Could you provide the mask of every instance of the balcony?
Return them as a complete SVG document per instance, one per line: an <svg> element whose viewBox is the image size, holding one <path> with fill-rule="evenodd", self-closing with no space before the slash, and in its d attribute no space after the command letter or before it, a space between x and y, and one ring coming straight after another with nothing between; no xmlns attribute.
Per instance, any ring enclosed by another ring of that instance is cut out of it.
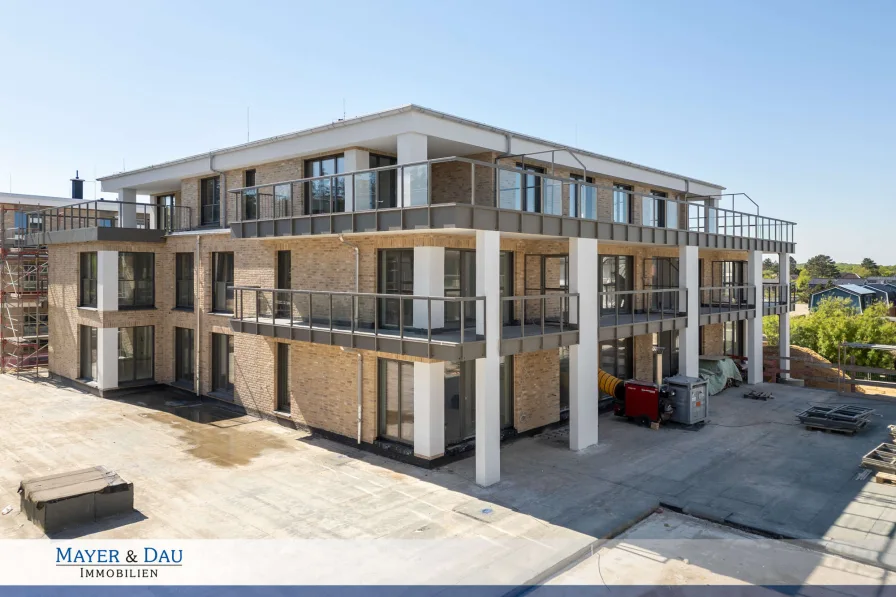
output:
<svg viewBox="0 0 896 597"><path fill-rule="evenodd" d="M763 283L762 289L763 295L763 315L777 315L788 312L788 297L795 297L795 284L785 284ZM795 303L790 302L789 311L795 310Z"/></svg>
<svg viewBox="0 0 896 597"><path fill-rule="evenodd" d="M603 341L681 329L687 327L687 289L647 289L643 290L599 292L599 340Z"/></svg>
<svg viewBox="0 0 896 597"><path fill-rule="evenodd" d="M706 325L754 318L757 302L757 287L753 285L727 285L723 286L700 287L700 325Z"/></svg>
<svg viewBox="0 0 896 597"><path fill-rule="evenodd" d="M164 235L176 231L190 229L192 219L191 208L183 206L157 205L147 203L93 200L60 207L50 208L28 214L29 225L26 237L26 244L38 245L96 241L122 241L159 242Z"/></svg>
<svg viewBox="0 0 896 597"><path fill-rule="evenodd" d="M733 250L762 250L768 252L794 252L794 223L709 205L715 198L699 198L684 202L622 188L604 186L523 169L459 157L451 157L340 174L305 178L229 191L236 194L237 215L231 226L235 237L263 237L455 228L495 230L506 232L670 245L686 245Z"/></svg>
<svg viewBox="0 0 896 597"><path fill-rule="evenodd" d="M437 297L391 294L272 289L240 286L234 287L235 311L230 327L234 332L255 334L278 338L450 361L478 359L485 356L485 334L477 332L477 311L484 309L485 297ZM569 321L571 312L577 318L578 298L575 294L504 297L501 332L501 354L514 354L571 345L578 342L577 326Z"/></svg>

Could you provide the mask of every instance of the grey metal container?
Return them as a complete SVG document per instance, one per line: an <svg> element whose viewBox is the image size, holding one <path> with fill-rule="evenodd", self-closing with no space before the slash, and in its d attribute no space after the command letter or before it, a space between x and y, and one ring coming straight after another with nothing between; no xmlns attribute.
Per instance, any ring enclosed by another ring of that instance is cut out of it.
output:
<svg viewBox="0 0 896 597"><path fill-rule="evenodd" d="M708 405L709 396L707 390L707 382L703 379L678 375L665 378L674 408L671 420L683 424L689 425L705 421L708 417L709 410Z"/></svg>

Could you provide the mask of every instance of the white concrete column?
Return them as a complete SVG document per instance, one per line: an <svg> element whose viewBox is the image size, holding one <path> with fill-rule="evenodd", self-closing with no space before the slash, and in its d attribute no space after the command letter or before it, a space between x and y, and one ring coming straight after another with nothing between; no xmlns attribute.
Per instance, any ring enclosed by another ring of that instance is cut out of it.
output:
<svg viewBox="0 0 896 597"><path fill-rule="evenodd" d="M426 190L428 186L426 164L418 167L402 168L401 173L401 179L399 183L401 187L401 197L399 204L405 207L416 205L426 205L428 201ZM428 160L428 136L418 133L405 133L397 135L397 165L409 164Z"/></svg>
<svg viewBox="0 0 896 597"><path fill-rule="evenodd" d="M351 149L344 152L344 167L346 173L369 169L370 165L369 151L360 149ZM351 212L355 210L355 202L354 198L355 192L355 185L351 176L346 176L345 185L345 212ZM362 197L362 202L369 197ZM361 209L369 209L365 205ZM363 188L367 188L367 185L362 185Z"/></svg>
<svg viewBox="0 0 896 597"><path fill-rule="evenodd" d="M748 376L747 383L752 384L761 383L763 376L762 313L761 295L756 299L756 308L753 318L746 321L746 345L748 364ZM748 284L754 286L757 292L761 292L763 278L762 269L763 253L759 251L749 251L748 255L747 274Z"/></svg>
<svg viewBox="0 0 896 597"><path fill-rule="evenodd" d="M700 316L700 302L699 292L700 288L698 247L679 246L679 286L682 291L679 298L680 307L684 307L687 314L687 327L679 332L679 368L680 374L691 377L699 377L699 359L700 353L699 338Z"/></svg>
<svg viewBox="0 0 896 597"><path fill-rule="evenodd" d="M131 189L125 188L118 191L118 202L127 202L127 204L119 204L119 219L118 226L124 228L137 228L137 222L136 189Z"/></svg>
<svg viewBox="0 0 896 597"><path fill-rule="evenodd" d="M118 281L119 277L118 268L118 251L97 251L97 309L100 311L118 311Z"/></svg>
<svg viewBox="0 0 896 597"><path fill-rule="evenodd" d="M501 317L500 282L500 232L476 230L476 274L477 296L485 296L485 304L477 310L477 333L485 333L486 356L476 360L476 421L475 440L476 482L481 486L488 486L500 481L500 333Z"/></svg>
<svg viewBox="0 0 896 597"><path fill-rule="evenodd" d="M787 298L785 312L779 315L779 355L781 358L779 367L782 371L779 376L783 379L790 379L791 375L783 371L791 369L790 354L790 306L794 298L790 294L790 263L789 254L785 253L779 253L779 283L785 285L785 290Z"/></svg>
<svg viewBox="0 0 896 597"><path fill-rule="evenodd" d="M579 325L579 343L569 347L570 450L581 450L598 442L598 324L598 243L597 239L569 238L569 285L571 293L579 293L579 316L576 320L574 303L570 305L570 320Z"/></svg>
<svg viewBox="0 0 896 597"><path fill-rule="evenodd" d="M118 340L118 328L97 328L97 385L99 389L104 390L118 387L118 355L119 351Z"/></svg>
<svg viewBox="0 0 896 597"><path fill-rule="evenodd" d="M445 247L414 247L414 274L413 291L414 295L441 297L445 295L444 286ZM433 329L439 329L444 327L444 301L431 301L431 307L428 307L426 300L413 300L413 327L421 329L426 329L430 326L428 309L431 308L432 320L431 325Z"/></svg>
<svg viewBox="0 0 896 597"><path fill-rule="evenodd" d="M426 459L432 459L444 455L445 443L445 425L444 421L445 409L445 365L443 361L430 363L414 362L414 455Z"/></svg>

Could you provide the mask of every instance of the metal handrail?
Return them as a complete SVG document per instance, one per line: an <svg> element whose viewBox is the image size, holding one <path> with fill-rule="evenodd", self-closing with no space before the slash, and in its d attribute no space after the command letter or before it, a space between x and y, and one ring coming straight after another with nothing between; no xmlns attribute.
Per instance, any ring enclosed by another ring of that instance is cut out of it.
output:
<svg viewBox="0 0 896 597"><path fill-rule="evenodd" d="M557 293L521 295L501 297L502 305L502 316L504 311L503 307L505 303L511 303L511 309L516 301L520 301L520 313L519 322L520 338L526 338L526 326L532 320L527 317L526 302L538 302L540 315L538 318L540 322L540 334L529 334L529 336L562 334L569 331L577 330L580 319L580 308L579 293L567 293L557 292ZM560 300L559 319L559 332L547 332L546 325L554 322L547 317L547 300ZM569 314L569 304L573 299L575 303L575 322ZM505 326L501 325L501 339L503 340ZM564 318L564 313L568 314Z"/></svg>
<svg viewBox="0 0 896 597"><path fill-rule="evenodd" d="M763 283L762 287L763 297L763 304L778 305L786 305L792 292L791 284L769 283Z"/></svg>
<svg viewBox="0 0 896 597"><path fill-rule="evenodd" d="M758 286L749 285L729 285L700 287L700 304L702 308L709 308L709 314L756 308L758 295ZM709 296L710 301L705 301L705 296ZM752 303L749 299L752 294Z"/></svg>
<svg viewBox="0 0 896 597"><path fill-rule="evenodd" d="M648 289L617 291L602 291L598 293L598 303L599 327L616 327L623 323L635 323L635 315L643 314L645 319L637 323L648 323L678 318L687 315L686 311L688 290L683 288L654 288ZM612 313L613 321L612 326L605 326L601 320ZM658 309L654 307L654 297L660 297L660 304ZM620 315L631 317L631 321L620 322ZM623 302L620 298L630 298L627 306L620 308ZM636 300L638 296L642 296L640 309L636 307Z"/></svg>
<svg viewBox="0 0 896 597"><path fill-rule="evenodd" d="M432 166L452 162L470 165L470 188L469 202L462 202L501 210L523 211L523 186L501 188L501 176L489 176L490 194L486 201L477 196L476 167L523 176L532 176L560 187L552 186L550 209L546 210L544 203L536 213L562 216L563 186L573 185L594 190L589 196L596 204L590 210L596 217L585 217L580 209L575 209L576 215L563 216L579 219L614 222L613 218L602 217L597 213L598 191L621 192L614 187L494 163L454 156L328 175L301 178L228 190L239 195L242 200L237 201L239 218L245 218L245 199L248 193L257 200L273 197L273 188L289 185L290 191L284 198L289 207L279 215L273 215L273 208L269 217L256 216L243 221L265 220L293 216L295 195L291 185L328 181L329 211L323 213L345 213L405 208L409 206L405 200L405 176L398 176L394 189L397 207L380 207L372 194L367 207L358 207L356 180L367 175L388 171L402 173L411 168L426 167L426 201L412 207L433 206ZM632 190L624 190L631 201L639 198L663 206L662 212L657 208L655 217L642 213L642 222L627 222L649 227L703 232L723 235L792 242L794 222L711 206L694 201L683 201ZM351 209L334 211L334 190L340 183L345 193L337 199L345 199L350 193L355 201ZM512 208L500 205L501 192L510 193L521 205ZM538 201L545 200L545 185L541 185ZM271 189L271 193L259 194L260 189Z"/></svg>
<svg viewBox="0 0 896 597"><path fill-rule="evenodd" d="M433 330L450 331L454 329L443 325L439 328L433 326L432 303L460 303L460 345L467 341L465 318L466 304L471 302L475 305L480 302L485 303L485 296L465 297L446 297L362 292L264 288L249 286L228 286L234 293L235 302L234 319L259 323L270 321L274 324L309 329L325 329L330 332L373 332L374 336L396 337L394 331L398 329L398 337L404 340L422 340L422 338L406 335L406 330L426 330L426 341L432 342ZM405 301L426 301L425 326L416 325L413 308L411 315L411 325L407 325ZM398 302L399 310L397 324L388 324L380 321L380 300L394 300ZM348 325L340 325L334 321L334 298L349 298L346 321ZM327 305L324 309L326 324L315 323L315 306L313 298L318 296L325 297ZM361 299L373 299L372 317L363 318L359 315ZM296 296L307 297L306 316L295 317ZM246 292L254 293L254 312L246 316ZM282 305L289 305L289 315L277 316ZM265 308L261 303L270 292L270 308ZM289 296L288 302L281 299L283 295ZM474 339L478 341L478 334L474 334ZM277 319L285 321L277 324ZM483 308L483 323L485 316Z"/></svg>
<svg viewBox="0 0 896 597"><path fill-rule="evenodd" d="M26 231L30 234L94 227L104 227L108 221L109 227L146 228L169 231L186 230L192 228L192 207L177 205L163 205L126 201L111 201L96 199L60 206L41 209L26 214L28 225ZM134 206L134 226L121 226L122 217L121 212L124 206ZM146 219L142 227L135 221L138 214L148 217L155 213L155 222ZM37 222L32 224L32 216Z"/></svg>

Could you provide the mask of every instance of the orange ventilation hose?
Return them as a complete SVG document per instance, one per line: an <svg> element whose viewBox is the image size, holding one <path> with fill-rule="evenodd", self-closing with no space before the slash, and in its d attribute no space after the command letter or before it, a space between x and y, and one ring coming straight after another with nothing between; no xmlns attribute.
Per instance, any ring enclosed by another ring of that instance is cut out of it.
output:
<svg viewBox="0 0 896 597"><path fill-rule="evenodd" d="M601 391L616 398L616 399L623 400L625 392L623 379L622 380L607 373L602 370L598 370L598 386Z"/></svg>

